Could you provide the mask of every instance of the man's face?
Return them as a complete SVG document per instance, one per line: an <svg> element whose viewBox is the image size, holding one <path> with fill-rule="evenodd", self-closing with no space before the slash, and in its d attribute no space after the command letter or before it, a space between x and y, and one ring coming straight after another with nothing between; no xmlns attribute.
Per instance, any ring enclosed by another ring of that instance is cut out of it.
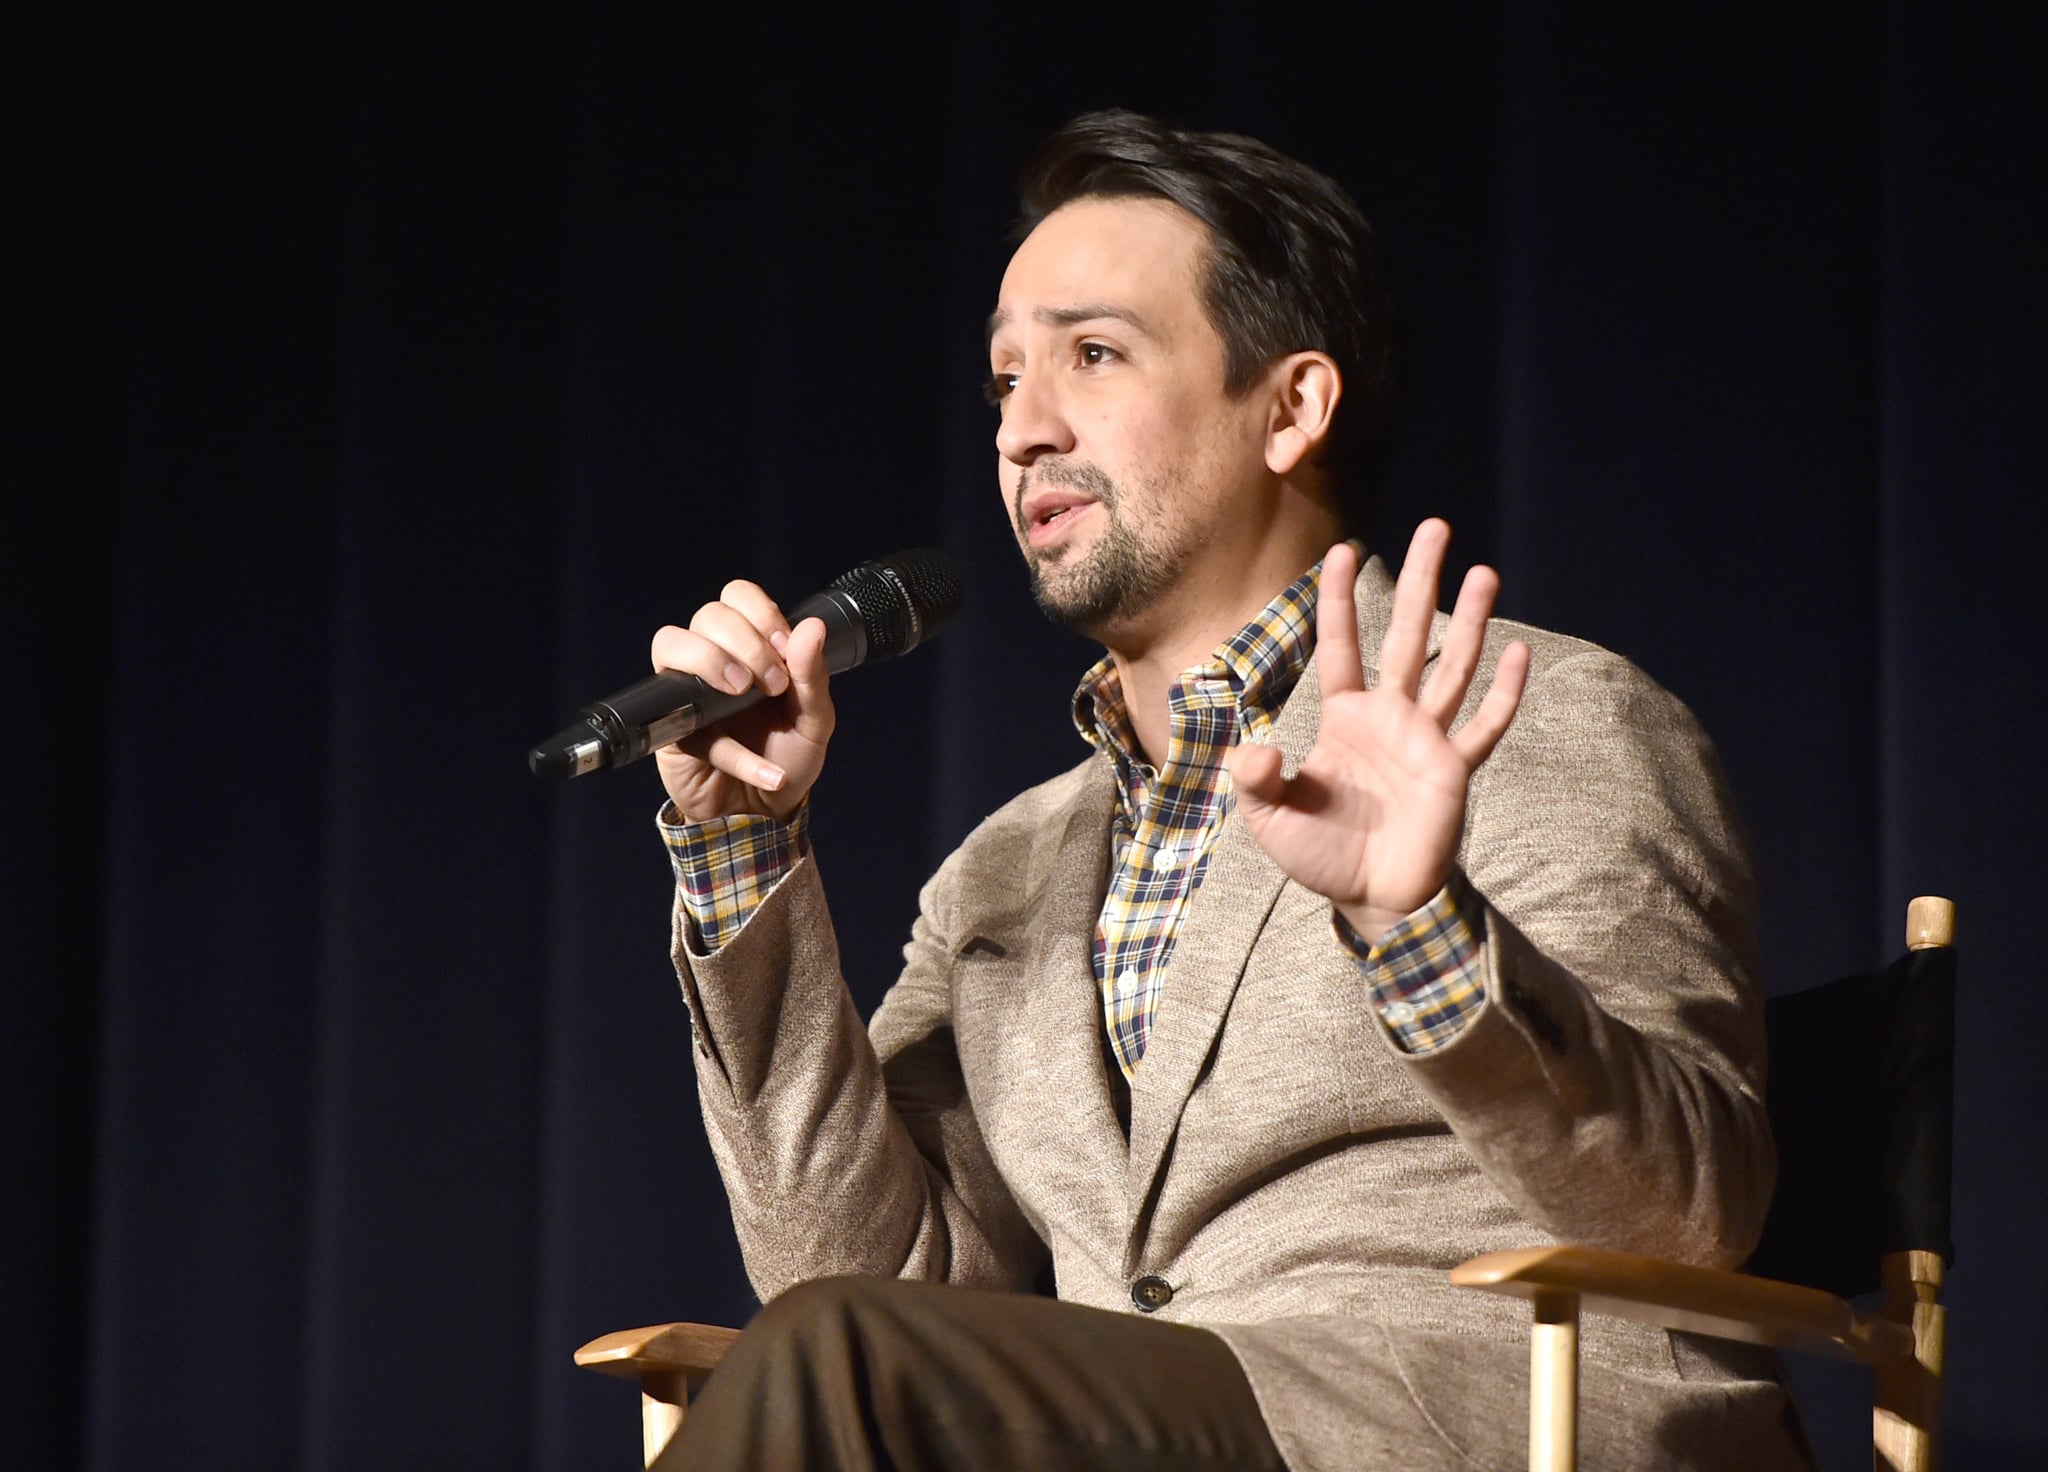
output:
<svg viewBox="0 0 2048 1472"><path fill-rule="evenodd" d="M1056 620L1106 638L1151 614L1170 616L1173 599L1227 579L1233 528L1256 513L1257 487L1265 484L1264 411L1256 394L1234 400L1224 391L1225 350L1200 297L1207 236L1199 222L1178 207L1153 198L1073 201L1047 217L1020 246L1004 275L990 339L991 380L1003 416L997 435L1001 484L1041 607Z"/></svg>

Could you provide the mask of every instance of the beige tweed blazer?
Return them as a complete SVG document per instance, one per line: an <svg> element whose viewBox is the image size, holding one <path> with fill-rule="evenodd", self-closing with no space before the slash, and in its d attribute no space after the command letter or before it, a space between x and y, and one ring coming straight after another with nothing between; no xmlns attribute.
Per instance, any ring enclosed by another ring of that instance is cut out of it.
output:
<svg viewBox="0 0 2048 1472"><path fill-rule="evenodd" d="M1733 1265L1752 1247L1772 1188L1749 858L1710 748L1685 708L1619 657L1582 642L1497 621L1472 703L1509 638L1531 643L1533 668L1518 719L1473 783L1460 863L1488 904L1488 1003L1453 1043L1422 1058L1399 1053L1368 1008L1356 968L1334 939L1327 902L1284 880L1232 816L1185 918L1132 1100L1128 1144L1112 1112L1089 949L1106 882L1113 778L1098 757L1020 796L984 822L926 885L901 976L867 1026L848 999L816 861L803 861L715 957L675 953L692 1023L701 1103L751 1277L763 1299L811 1276L865 1272L1025 1288L1050 1257L1061 1298L1131 1312L1133 1279L1158 1274L1174 1291L1158 1317L1213 1327L1239 1356L1278 1444L1296 1472L1521 1466L1526 1452L1526 1318L1520 1304L1448 1287L1444 1270L1470 1254L1558 1238ZM1617 1468L1802 1466L1786 1401L1766 1355L1602 1320L1585 1328L1582 1465ZM1292 768L1313 741L1320 695L1312 669L1286 704L1274 734ZM1392 582L1377 558L1359 574L1360 647L1377 658Z"/></svg>

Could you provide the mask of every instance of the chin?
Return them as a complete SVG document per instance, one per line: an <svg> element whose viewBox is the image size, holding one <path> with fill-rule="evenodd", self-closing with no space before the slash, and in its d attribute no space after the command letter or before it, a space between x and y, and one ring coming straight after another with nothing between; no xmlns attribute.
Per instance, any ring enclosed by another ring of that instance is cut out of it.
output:
<svg viewBox="0 0 2048 1472"><path fill-rule="evenodd" d="M1079 547L1070 542L1042 551L1025 548L1034 599L1045 614L1055 622L1100 641L1159 601L1175 585L1185 559L1171 550L1145 544L1113 513L1099 536L1089 545Z"/></svg>
<svg viewBox="0 0 2048 1472"><path fill-rule="evenodd" d="M1031 565L1031 592L1038 607L1051 621L1092 638L1101 638L1110 630L1125 622L1149 601L1145 590L1115 575L1115 570L1090 561L1074 566L1034 561Z"/></svg>

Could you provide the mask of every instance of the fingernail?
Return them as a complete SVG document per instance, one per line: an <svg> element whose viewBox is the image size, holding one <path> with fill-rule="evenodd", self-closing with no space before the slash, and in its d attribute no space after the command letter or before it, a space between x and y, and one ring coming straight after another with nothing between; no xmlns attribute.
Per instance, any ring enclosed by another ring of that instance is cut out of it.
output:
<svg viewBox="0 0 2048 1472"><path fill-rule="evenodd" d="M770 644L779 652L785 651L789 640L788 634L778 630L772 633L769 637Z"/></svg>
<svg viewBox="0 0 2048 1472"><path fill-rule="evenodd" d="M747 689L751 681L751 674L746 668L736 663L731 663L725 668L724 677L730 692L737 694Z"/></svg>
<svg viewBox="0 0 2048 1472"><path fill-rule="evenodd" d="M777 767L764 761L758 765L755 782L757 786L765 790L778 790L785 780L785 774Z"/></svg>
<svg viewBox="0 0 2048 1472"><path fill-rule="evenodd" d="M763 678L762 683L770 695L780 695L789 686L789 676L781 666L772 666Z"/></svg>

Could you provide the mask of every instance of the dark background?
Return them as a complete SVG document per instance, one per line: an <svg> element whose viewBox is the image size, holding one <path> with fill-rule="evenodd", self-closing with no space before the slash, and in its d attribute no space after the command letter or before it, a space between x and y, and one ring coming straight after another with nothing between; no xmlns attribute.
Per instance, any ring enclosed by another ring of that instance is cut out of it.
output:
<svg viewBox="0 0 2048 1472"><path fill-rule="evenodd" d="M1078 109L1118 103L1257 134L1345 180L1381 228L1412 332L1405 435L1376 530L1389 550L1433 510L1506 576L1505 612L1619 647L1691 702L1718 740L1760 847L1773 988L1816 982L1894 951L1909 894L1950 893L1964 916L1952 1466L2020 1469L2048 1460L2042 1162L2048 1008L2036 960L2044 575L2038 552L2044 311L2038 31L1933 3L1697 6L958 6L921 19L808 22L773 4L713 22L604 6L532 11L470 3L313 16L271 5L141 0L9 19L7 438L10 769L3 792L5 1009L0 1034L0 1461L17 1468L600 1468L636 1465L632 1392L569 1367L572 1347L603 1330L677 1316L742 1322L752 1307L695 1111L684 1016L664 954L668 890L651 768L548 787L525 774L524 748L642 669L649 633L744 573L789 596L900 544L945 543L970 571L972 606L933 651L848 679L815 832L858 998L879 997L926 872L985 810L1079 756L1063 707L1089 648L1036 620L997 506L979 330L1003 263L1011 179L1034 141ZM1866 1464L1854 1377L1807 1373L1811 1419L1840 1467Z"/></svg>

